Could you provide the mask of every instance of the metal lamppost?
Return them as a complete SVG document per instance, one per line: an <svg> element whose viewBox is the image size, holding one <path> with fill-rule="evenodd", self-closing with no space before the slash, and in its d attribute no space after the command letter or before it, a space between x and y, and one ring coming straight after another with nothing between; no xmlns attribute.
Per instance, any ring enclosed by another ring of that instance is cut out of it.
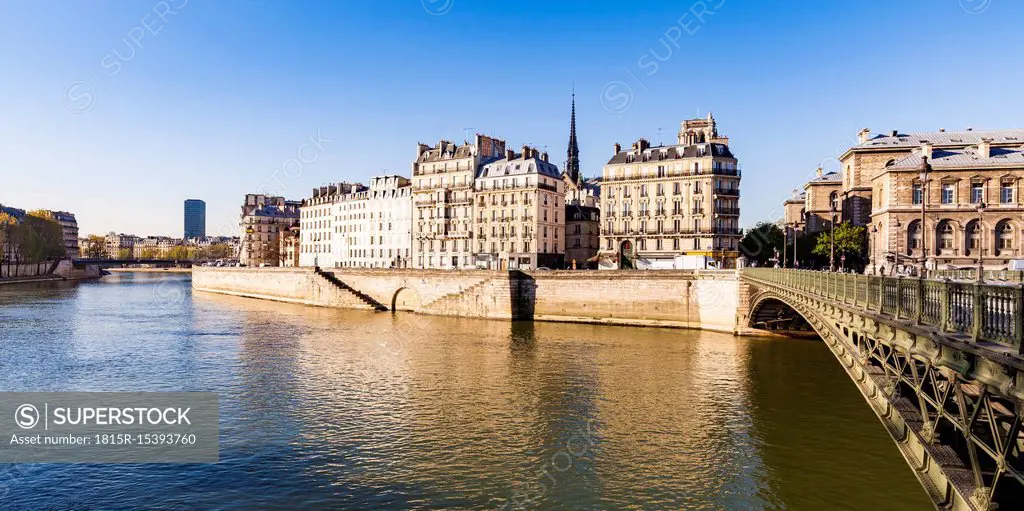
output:
<svg viewBox="0 0 1024 511"><path fill-rule="evenodd" d="M789 228L788 224L784 224L783 229L783 233L784 237L783 242L783 251L782 268L786 267L787 254L788 240L788 232Z"/></svg>
<svg viewBox="0 0 1024 511"><path fill-rule="evenodd" d="M876 265L877 267L877 260L873 251L877 251L877 244L874 239L878 231L876 226L872 225L868 240L868 247L869 257L872 263L872 275L875 275L877 272Z"/></svg>
<svg viewBox="0 0 1024 511"><path fill-rule="evenodd" d="M900 244L901 234L900 232L901 224L898 218L895 221L894 227L896 228L896 249L892 274L895 275L899 265L900 251Z"/></svg>
<svg viewBox="0 0 1024 511"><path fill-rule="evenodd" d="M793 258L794 262L793 267L795 268L799 268L799 265L797 257L797 244L798 224L794 221L793 230Z"/></svg>
<svg viewBox="0 0 1024 511"><path fill-rule="evenodd" d="M830 236L830 271L835 272L835 266L834 262L835 256L835 245L834 238L836 215L836 208L834 202L831 206L831 216L830 227L831 231Z"/></svg>
<svg viewBox="0 0 1024 511"><path fill-rule="evenodd" d="M924 275L924 271L926 266L927 250L925 222L926 220L926 207L928 196L928 175L932 168L928 161L928 156L923 156L919 177L921 181L922 190L921 213L920 234L921 232L921 247L922 251L921 258L921 275Z"/></svg>
<svg viewBox="0 0 1024 511"><path fill-rule="evenodd" d="M985 200L981 200L977 208L977 210L979 217L977 230L979 238L979 244L977 262L977 280L981 283L984 279L983 257L984 253L984 237L985 231L983 222L984 220L983 216L986 208Z"/></svg>

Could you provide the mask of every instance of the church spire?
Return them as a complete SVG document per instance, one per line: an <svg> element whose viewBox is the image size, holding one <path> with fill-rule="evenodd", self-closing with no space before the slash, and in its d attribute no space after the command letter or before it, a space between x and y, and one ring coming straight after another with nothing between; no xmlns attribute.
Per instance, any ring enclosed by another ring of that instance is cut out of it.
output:
<svg viewBox="0 0 1024 511"><path fill-rule="evenodd" d="M568 144L566 165L565 172L572 182L576 183L580 182L580 171L579 150L577 142L575 111L575 94L573 88L572 99L569 144Z"/></svg>

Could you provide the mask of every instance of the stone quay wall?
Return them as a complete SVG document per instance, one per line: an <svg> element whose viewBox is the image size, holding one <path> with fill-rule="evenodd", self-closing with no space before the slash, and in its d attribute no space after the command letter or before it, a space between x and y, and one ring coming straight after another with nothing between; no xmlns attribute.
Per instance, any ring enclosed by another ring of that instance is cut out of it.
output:
<svg viewBox="0 0 1024 511"><path fill-rule="evenodd" d="M214 268L198 267L193 269L193 286L196 290L330 307L378 308L427 314L509 320L513 319L706 329L736 333L740 287L736 271L538 271L534 272L340 269L329 272L339 281L364 297L338 287L309 268Z"/></svg>

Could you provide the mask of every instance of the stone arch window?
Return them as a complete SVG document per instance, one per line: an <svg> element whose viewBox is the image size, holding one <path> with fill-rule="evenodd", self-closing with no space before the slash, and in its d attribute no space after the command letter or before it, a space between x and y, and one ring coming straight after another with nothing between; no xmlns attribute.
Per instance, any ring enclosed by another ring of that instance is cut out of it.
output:
<svg viewBox="0 0 1024 511"><path fill-rule="evenodd" d="M1004 219L997 224L995 229L996 241L996 245L1001 256L1005 252L1010 254L1014 246L1014 235L1013 228L1008 219Z"/></svg>
<svg viewBox="0 0 1024 511"><path fill-rule="evenodd" d="M965 229L965 255L972 255L976 253L975 251L981 249L981 238L982 232L978 220L972 220L967 225Z"/></svg>
<svg viewBox="0 0 1024 511"><path fill-rule="evenodd" d="M906 252L909 256L913 251L921 248L921 228L919 219L910 223L907 228L907 234L906 232L907 240L906 246L907 248Z"/></svg>
<svg viewBox="0 0 1024 511"><path fill-rule="evenodd" d="M955 246L955 231L951 222L947 220L943 220L938 225L936 229L936 241L937 249L940 253L949 250L954 250Z"/></svg>
<svg viewBox="0 0 1024 511"><path fill-rule="evenodd" d="M831 208L835 211L839 211L838 192L832 191L829 197L829 201Z"/></svg>

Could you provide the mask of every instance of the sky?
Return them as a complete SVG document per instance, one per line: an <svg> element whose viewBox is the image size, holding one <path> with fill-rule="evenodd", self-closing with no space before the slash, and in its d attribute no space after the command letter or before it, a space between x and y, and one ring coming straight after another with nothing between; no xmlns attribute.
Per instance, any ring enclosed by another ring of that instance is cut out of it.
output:
<svg viewBox="0 0 1024 511"><path fill-rule="evenodd" d="M580 1L416 0L331 1L133 0L87 2L0 0L0 203L19 208L64 210L76 213L82 234L114 232L182 236L184 198L206 200L208 235L237 235L239 210L245 193L265 192L300 200L316 186L345 180L366 182L375 174L409 174L417 143L467 139L477 132L504 138L512 148L529 144L547 151L560 167L566 156L571 91L575 89L582 168L586 176L599 176L617 141L626 147L642 136L656 143L673 143L681 120L713 114L742 167L741 226L781 217L781 202L821 167L831 171L863 127L875 132L1023 128L1024 43L1019 29L1024 3L1016 0L795 1L715 0Z"/></svg>

